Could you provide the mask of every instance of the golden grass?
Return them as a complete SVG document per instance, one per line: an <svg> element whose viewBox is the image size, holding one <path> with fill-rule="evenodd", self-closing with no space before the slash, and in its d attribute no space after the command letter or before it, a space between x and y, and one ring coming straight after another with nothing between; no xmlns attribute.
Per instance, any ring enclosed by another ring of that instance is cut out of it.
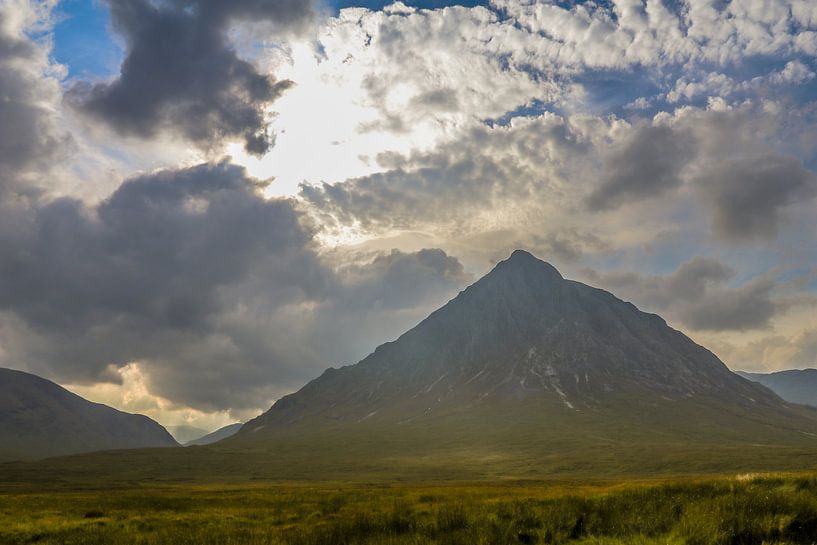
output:
<svg viewBox="0 0 817 545"><path fill-rule="evenodd" d="M102 544L342 545L361 544L509 544L513 543L642 544L740 545L817 542L817 477L806 475L744 475L728 478L622 482L554 482L455 484L359 484L327 483L167 485L122 486L111 490L94 489L50 491L23 486L0 491L0 543L12 545L28 543L97 545Z"/></svg>

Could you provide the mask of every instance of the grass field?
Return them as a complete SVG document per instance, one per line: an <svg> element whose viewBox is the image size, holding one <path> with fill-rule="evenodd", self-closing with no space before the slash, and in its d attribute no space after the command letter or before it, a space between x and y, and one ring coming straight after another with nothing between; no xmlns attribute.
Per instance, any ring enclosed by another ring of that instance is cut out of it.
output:
<svg viewBox="0 0 817 545"><path fill-rule="evenodd" d="M0 491L0 544L198 544L241 545L281 544L296 545L389 544L530 544L534 543L743 545L817 543L817 476L746 476L742 477L679 482L614 484L539 484L390 486L277 484L136 486L107 490L70 490L48 491L9 486Z"/></svg>

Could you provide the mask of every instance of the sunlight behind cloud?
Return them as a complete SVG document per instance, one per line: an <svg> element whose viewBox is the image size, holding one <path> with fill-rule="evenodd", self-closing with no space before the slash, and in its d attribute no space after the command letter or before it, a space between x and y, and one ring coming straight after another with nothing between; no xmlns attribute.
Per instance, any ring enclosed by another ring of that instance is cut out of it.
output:
<svg viewBox="0 0 817 545"><path fill-rule="evenodd" d="M181 405L151 393L146 375L138 363L130 363L120 368L110 370L121 378L121 383L98 383L90 385L70 384L62 385L67 389L89 400L111 406L122 411L146 415L165 426L189 425L210 431L235 422L235 418L225 411L207 413Z"/></svg>
<svg viewBox="0 0 817 545"><path fill-rule="evenodd" d="M330 25L322 29L319 50L315 43L296 42L286 49L271 47L266 50L265 69L296 83L271 108L271 128L276 134L276 143L269 153L260 158L251 156L237 143L230 145L227 150L236 162L245 166L251 175L263 179L275 178L266 193L271 196L291 195L297 192L300 183L333 183L374 173L382 169L377 157L384 153L406 154L415 150L428 150L453 133L453 125L432 117L405 124L399 117L417 107L412 102L424 93L414 77L393 84L373 77L380 59L363 42L342 39L345 31ZM386 86L386 91L373 91L372 87ZM393 123L389 122L389 112L395 112Z"/></svg>
<svg viewBox="0 0 817 545"><path fill-rule="evenodd" d="M239 143L231 144L227 150L237 163L244 165L252 176L264 179L275 178L267 191L270 196L290 195L296 193L300 183L334 182L375 172L378 168L372 158L381 152L388 150L407 151L411 143L400 137L380 132L361 132L361 120L375 119L377 112L360 101L360 73L334 74L324 69L312 46L306 42L293 45L288 59L270 59L270 62L280 62L279 75L297 82L274 106L275 116L272 126L277 133L276 146L262 158L250 157ZM281 55L280 50L273 50L270 55Z"/></svg>

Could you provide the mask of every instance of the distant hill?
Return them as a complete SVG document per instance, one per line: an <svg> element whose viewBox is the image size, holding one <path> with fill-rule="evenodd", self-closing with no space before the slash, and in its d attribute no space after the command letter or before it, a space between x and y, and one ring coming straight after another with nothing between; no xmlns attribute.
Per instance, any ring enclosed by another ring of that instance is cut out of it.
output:
<svg viewBox="0 0 817 545"><path fill-rule="evenodd" d="M125 413L104 405L90 402L52 382L31 374L8 369L0 368L0 461L41 458L100 450L178 446L170 434L160 425L146 416Z"/></svg>
<svg viewBox="0 0 817 545"><path fill-rule="evenodd" d="M737 372L743 377L763 385L769 388L782 398L790 402L817 407L817 369L806 369L802 370L789 370L765 374L759 373Z"/></svg>
<svg viewBox="0 0 817 545"><path fill-rule="evenodd" d="M202 437L208 434L208 430L188 425L180 425L176 426L168 426L167 429L175 439L178 442L183 445L190 441L192 441Z"/></svg>
<svg viewBox="0 0 817 545"><path fill-rule="evenodd" d="M242 423L235 423L223 427L213 432L193 440L184 443L184 446L202 446L212 444L232 436L240 430L243 425Z"/></svg>

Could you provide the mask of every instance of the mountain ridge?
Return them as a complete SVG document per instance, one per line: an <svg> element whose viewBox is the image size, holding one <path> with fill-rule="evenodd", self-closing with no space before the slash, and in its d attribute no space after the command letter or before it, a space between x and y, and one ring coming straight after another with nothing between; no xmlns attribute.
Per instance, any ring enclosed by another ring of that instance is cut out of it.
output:
<svg viewBox="0 0 817 545"><path fill-rule="evenodd" d="M770 373L754 373L738 371L739 375L769 388L782 398L790 402L817 407L817 369L807 368L786 370Z"/></svg>
<svg viewBox="0 0 817 545"><path fill-rule="evenodd" d="M182 446L202 446L214 443L230 437L239 431L243 424L241 423L233 423L220 428L195 439L185 442Z"/></svg>

